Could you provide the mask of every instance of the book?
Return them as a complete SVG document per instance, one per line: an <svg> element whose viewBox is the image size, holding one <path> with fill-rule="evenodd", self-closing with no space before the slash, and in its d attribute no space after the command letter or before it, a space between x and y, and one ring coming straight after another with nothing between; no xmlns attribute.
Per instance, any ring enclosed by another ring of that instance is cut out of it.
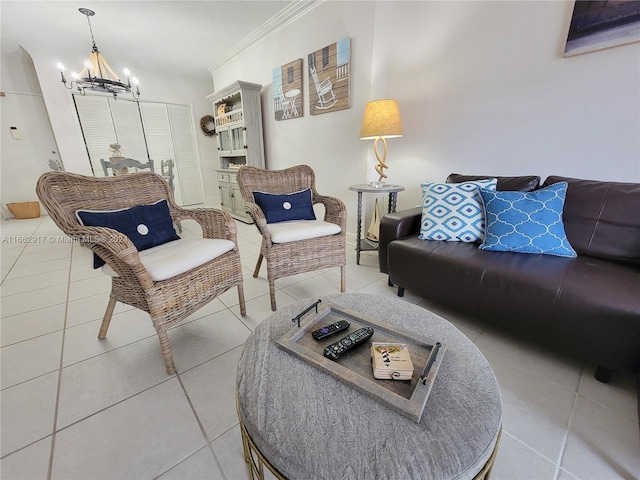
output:
<svg viewBox="0 0 640 480"><path fill-rule="evenodd" d="M407 380L411 380L414 369L407 345L402 343L395 343L373 342L371 349L372 366L374 378L379 379Z"/></svg>

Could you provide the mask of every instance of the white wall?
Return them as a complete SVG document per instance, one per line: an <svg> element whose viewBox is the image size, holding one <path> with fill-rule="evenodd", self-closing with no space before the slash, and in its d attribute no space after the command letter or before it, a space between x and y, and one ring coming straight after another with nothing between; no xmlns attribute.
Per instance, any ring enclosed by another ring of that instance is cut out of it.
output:
<svg viewBox="0 0 640 480"><path fill-rule="evenodd" d="M399 209L420 203L420 181L443 181L450 172L501 175L538 174L543 179L552 174L613 181L640 182L640 42L565 59L562 54L574 2L564 1L334 2L326 1L293 24L263 40L211 73L217 88L238 79L262 83L267 162L270 169L306 162L316 170L320 192L340 196L349 207L349 231L355 231L355 193L347 191L349 185L375 179L372 143L358 140L361 117L366 101L386 97L399 99L405 133L404 137L389 140L389 181L407 186L398 198ZM347 110L311 117L306 101L304 118L275 122L271 106L271 68L301 57L306 69L306 55L345 36L352 38L352 107Z"/></svg>
<svg viewBox="0 0 640 480"><path fill-rule="evenodd" d="M1 148L0 175L0 187L3 218L12 216L6 209L6 203L30 201L36 201L35 180L43 173L50 170L47 161L51 158L57 158L57 154L52 154L57 148L39 88L33 74L25 72L24 65L18 62L3 62L1 67L2 75L2 90L6 95L0 98L1 104L0 136ZM11 136L11 127L16 127L21 138L17 140Z"/></svg>
<svg viewBox="0 0 640 480"><path fill-rule="evenodd" d="M412 32L387 37L390 48L388 90L400 98L406 136L393 142L391 153L404 168L401 183L413 184L414 197L420 194L414 179L441 180L450 172L504 175L539 174L543 179L552 174L603 180L640 182L640 42L569 58L562 55L574 2L475 2L394 2L393 32Z"/></svg>

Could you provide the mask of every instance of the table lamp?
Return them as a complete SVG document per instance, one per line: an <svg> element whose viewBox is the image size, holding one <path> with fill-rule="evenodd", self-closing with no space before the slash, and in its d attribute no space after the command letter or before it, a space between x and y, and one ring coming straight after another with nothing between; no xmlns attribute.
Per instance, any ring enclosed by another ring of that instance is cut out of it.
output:
<svg viewBox="0 0 640 480"><path fill-rule="evenodd" d="M360 139L365 140L374 139L374 150L378 163L374 166L379 176L378 182L370 182L370 185L379 188L385 185L383 179L388 178L384 171L389 166L385 163L387 154L387 147L386 138L402 137L403 133L402 123L397 100L391 99L382 99L368 102L366 105L361 128ZM382 143L382 152L378 151Z"/></svg>

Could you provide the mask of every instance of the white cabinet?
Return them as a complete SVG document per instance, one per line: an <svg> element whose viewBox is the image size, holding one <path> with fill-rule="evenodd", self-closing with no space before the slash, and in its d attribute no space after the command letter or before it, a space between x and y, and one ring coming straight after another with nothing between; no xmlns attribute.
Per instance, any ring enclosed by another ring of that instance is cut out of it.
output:
<svg viewBox="0 0 640 480"><path fill-rule="evenodd" d="M218 184L220 192L220 200L223 210L227 211L233 216L245 222L251 223L252 220L245 210L242 196L236 178L236 171L226 170L218 170L217 173Z"/></svg>
<svg viewBox="0 0 640 480"><path fill-rule="evenodd" d="M262 85L240 81L236 81L231 85L212 94L207 97L213 104L219 164L217 175L222 207L236 218L242 221L251 223L251 219L245 210L240 192L236 180L237 169L243 165L250 165L265 169L264 146L260 92Z"/></svg>

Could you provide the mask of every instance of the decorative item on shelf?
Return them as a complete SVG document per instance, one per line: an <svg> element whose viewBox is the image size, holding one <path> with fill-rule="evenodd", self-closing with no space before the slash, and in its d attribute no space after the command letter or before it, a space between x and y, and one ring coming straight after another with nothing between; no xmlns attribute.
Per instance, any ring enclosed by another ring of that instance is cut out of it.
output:
<svg viewBox="0 0 640 480"><path fill-rule="evenodd" d="M403 136L403 129L397 100L391 99L382 99L368 102L365 108L360 135L360 140L367 140L374 139L374 150L378 162L374 168L379 175L379 180L369 184L377 188L383 187L386 183L382 180L388 177L383 170L389 168L386 163L387 149L386 138L395 138ZM382 152L378 151L382 144Z"/></svg>
<svg viewBox="0 0 640 480"><path fill-rule="evenodd" d="M215 120L213 116L209 115L204 115L200 120L200 127L203 133L207 136L211 136L215 135L216 129L215 131ZM210 123L214 125L212 128L209 127Z"/></svg>
<svg viewBox="0 0 640 480"><path fill-rule="evenodd" d="M373 247L377 249L379 241L380 221L381 215L378 200L378 198L376 198L371 222L365 237L366 242Z"/></svg>
<svg viewBox="0 0 640 480"><path fill-rule="evenodd" d="M121 81L119 77L111 68L97 48L91 26L90 17L95 15L95 12L86 8L79 8L80 13L87 17L93 45L89 58L85 63L83 69L80 74L72 73L73 79L69 84L64 74L65 66L61 63L56 64L61 71L61 80L67 89L77 88L80 93L84 95L86 90L112 94L116 99L118 94L125 93L130 93L136 101L140 95L139 87L137 78L130 78L130 73L128 69L123 70L126 77L126 82ZM135 87L135 91L133 90L132 83Z"/></svg>

